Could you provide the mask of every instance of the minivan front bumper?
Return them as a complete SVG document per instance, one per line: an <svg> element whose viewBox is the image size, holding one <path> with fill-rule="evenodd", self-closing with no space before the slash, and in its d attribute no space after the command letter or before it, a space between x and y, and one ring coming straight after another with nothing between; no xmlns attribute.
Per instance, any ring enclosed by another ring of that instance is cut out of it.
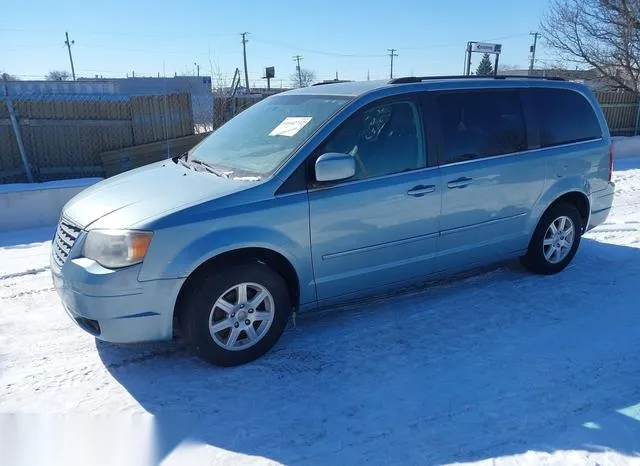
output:
<svg viewBox="0 0 640 466"><path fill-rule="evenodd" d="M84 330L102 340L117 343L129 343L171 339L173 335L173 316L176 299L184 279L161 280L140 282L138 276L141 266L140 264L116 270L107 269L88 258L70 258L60 267L51 256L51 267L53 282L68 315Z"/></svg>

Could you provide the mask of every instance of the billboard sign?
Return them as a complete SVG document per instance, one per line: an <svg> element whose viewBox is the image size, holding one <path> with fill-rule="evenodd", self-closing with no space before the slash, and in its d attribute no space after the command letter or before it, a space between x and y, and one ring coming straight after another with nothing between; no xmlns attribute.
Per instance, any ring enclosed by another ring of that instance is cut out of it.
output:
<svg viewBox="0 0 640 466"><path fill-rule="evenodd" d="M497 44L477 42L472 42L472 46L471 51L474 52L487 53L500 54L502 46L501 44Z"/></svg>

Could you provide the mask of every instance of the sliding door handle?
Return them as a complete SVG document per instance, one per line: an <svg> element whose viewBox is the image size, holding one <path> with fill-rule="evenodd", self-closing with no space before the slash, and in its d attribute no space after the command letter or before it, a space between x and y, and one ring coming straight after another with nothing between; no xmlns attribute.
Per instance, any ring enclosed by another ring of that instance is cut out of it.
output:
<svg viewBox="0 0 640 466"><path fill-rule="evenodd" d="M435 185L418 185L408 191L407 193L409 196L418 197L424 196L426 194L431 193L435 191L436 187Z"/></svg>
<svg viewBox="0 0 640 466"><path fill-rule="evenodd" d="M462 177L448 182L447 184L448 188L453 189L458 189L463 188L467 186L473 182L472 178L464 177Z"/></svg>

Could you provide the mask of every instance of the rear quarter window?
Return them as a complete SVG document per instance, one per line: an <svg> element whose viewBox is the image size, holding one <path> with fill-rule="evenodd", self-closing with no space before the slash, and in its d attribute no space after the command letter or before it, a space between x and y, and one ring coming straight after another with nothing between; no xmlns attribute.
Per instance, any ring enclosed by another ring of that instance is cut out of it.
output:
<svg viewBox="0 0 640 466"><path fill-rule="evenodd" d="M560 89L532 89L532 101L539 125L540 147L550 147L559 145L598 139L602 137L602 131L597 117L589 101L581 94L572 90Z"/></svg>

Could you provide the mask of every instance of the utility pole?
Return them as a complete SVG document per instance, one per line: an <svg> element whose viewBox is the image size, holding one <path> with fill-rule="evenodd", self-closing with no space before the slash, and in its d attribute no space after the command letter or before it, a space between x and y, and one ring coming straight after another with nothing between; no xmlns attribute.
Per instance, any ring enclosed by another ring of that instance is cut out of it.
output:
<svg viewBox="0 0 640 466"><path fill-rule="evenodd" d="M302 87L302 78L300 62L303 58L302 56L298 55L297 55L292 58L297 62L297 64L296 69L298 73L299 81L299 87Z"/></svg>
<svg viewBox="0 0 640 466"><path fill-rule="evenodd" d="M367 81L370 81L370 71L368 68L367 73Z"/></svg>
<svg viewBox="0 0 640 466"><path fill-rule="evenodd" d="M243 48L244 67L245 81L247 93L249 90L249 86L248 71L247 64L246 47L246 43L249 41L245 38L248 33L249 32L243 32L242 34L241 32Z"/></svg>
<svg viewBox="0 0 640 466"><path fill-rule="evenodd" d="M18 147L22 163L27 179L30 183L34 182L33 176L30 167L26 150L22 138L20 125L10 97L7 85L7 77L3 76L4 86L4 91L5 101Z"/></svg>
<svg viewBox="0 0 640 466"><path fill-rule="evenodd" d="M529 75L532 75L533 73L535 61L536 48L537 44L537 39L540 33L536 32L532 32L529 34L534 36L534 41L532 46L530 47L531 57L530 65L529 70Z"/></svg>
<svg viewBox="0 0 640 466"><path fill-rule="evenodd" d="M396 53L397 49L393 48L390 49L386 49L391 53L389 53L390 59L390 79L393 79L393 67L394 57L396 57L399 55Z"/></svg>
<svg viewBox="0 0 640 466"><path fill-rule="evenodd" d="M69 41L69 37L68 32L65 32L66 39L65 42L66 47L67 46L68 50L73 80L75 81L76 79L73 60L72 56L71 47L75 42L74 40Z"/></svg>
<svg viewBox="0 0 640 466"><path fill-rule="evenodd" d="M197 77L199 77L200 67L200 65L194 62L195 67L196 65L197 73Z"/></svg>

